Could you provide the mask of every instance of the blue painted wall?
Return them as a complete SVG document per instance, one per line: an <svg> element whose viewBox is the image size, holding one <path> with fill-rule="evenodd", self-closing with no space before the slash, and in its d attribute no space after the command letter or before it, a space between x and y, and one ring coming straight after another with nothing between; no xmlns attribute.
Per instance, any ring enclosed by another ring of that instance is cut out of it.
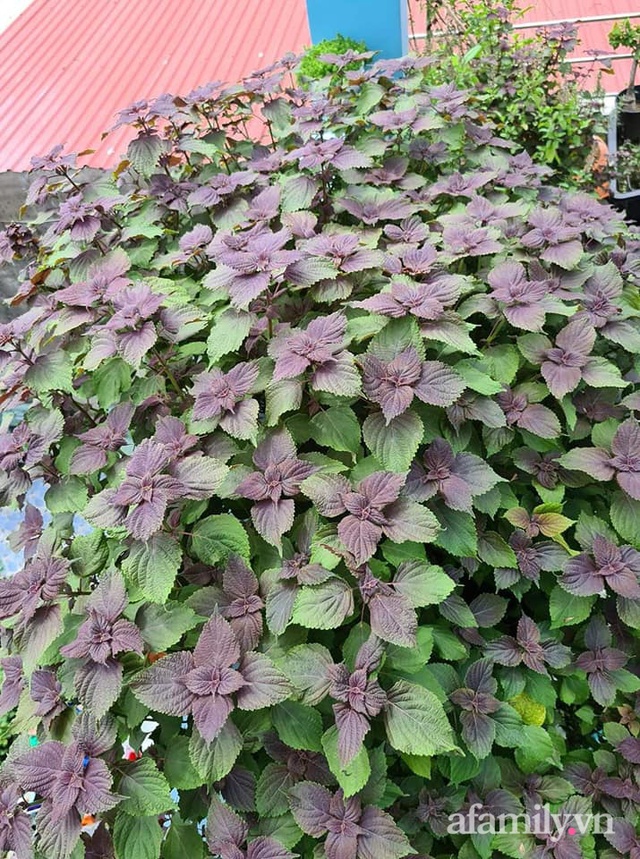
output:
<svg viewBox="0 0 640 859"><path fill-rule="evenodd" d="M307 0L307 7L311 36L314 44L326 39L334 38L338 34L365 42L369 50L379 51L378 57L395 58L402 56L408 52L408 29L407 0Z"/></svg>

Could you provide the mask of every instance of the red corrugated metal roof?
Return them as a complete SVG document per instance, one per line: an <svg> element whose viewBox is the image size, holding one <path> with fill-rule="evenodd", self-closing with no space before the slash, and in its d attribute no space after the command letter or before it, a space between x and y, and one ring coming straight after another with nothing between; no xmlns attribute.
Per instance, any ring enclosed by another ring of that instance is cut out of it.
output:
<svg viewBox="0 0 640 859"><path fill-rule="evenodd" d="M165 91L183 93L214 78L232 82L258 68L269 64L287 51L299 51L310 42L304 0L72 0L34 0L27 10L0 35L0 170L20 170L28 167L31 155L48 152L57 142L64 142L69 150L97 149L90 162L104 166L114 164L128 142L125 128L100 141L101 133L111 125L118 110L135 100L152 97ZM538 0L527 14L527 20L543 20L629 12L632 0ZM609 50L607 40L610 23L582 24L579 55L590 49ZM621 62L614 64L615 75L603 79L607 91L623 88L630 64ZM414 26L421 30L421 15L416 9Z"/></svg>
<svg viewBox="0 0 640 859"><path fill-rule="evenodd" d="M301 49L310 42L304 0L104 0L36 0L0 37L0 170L21 170L29 166L30 156L47 152L58 142L64 142L69 150L97 149L91 163L111 166L126 147L127 129L120 130L100 141L101 132L111 126L118 110L134 101L167 92L184 93L214 78L232 82L260 67L266 66L288 51Z"/></svg>

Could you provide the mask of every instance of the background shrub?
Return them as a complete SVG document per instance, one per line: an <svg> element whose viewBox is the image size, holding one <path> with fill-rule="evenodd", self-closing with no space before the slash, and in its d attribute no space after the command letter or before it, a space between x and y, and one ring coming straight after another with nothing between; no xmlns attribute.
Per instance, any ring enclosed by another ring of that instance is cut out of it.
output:
<svg viewBox="0 0 640 859"><path fill-rule="evenodd" d="M48 517L29 505L14 544L24 546L25 569L0 585L5 680L1 699L18 735L3 766L1 848L32 855L26 792L34 792L37 856L198 857L390 857L611 856L637 850L639 731L637 643L640 626L640 487L638 246L615 211L585 194L561 192L542 183L549 171L503 140L455 85L430 86L430 61L406 59L345 73L328 92L284 90L295 60L274 66L233 87L205 86L185 96L132 105L118 118L139 132L115 173L89 176L59 149L35 161L31 225L5 232L0 243L5 259L19 253L29 265L16 298L26 312L0 329L1 397L7 407L31 403L23 419L0 437L0 488L5 502L20 504L33 480L45 480ZM476 803L494 813L522 813L546 802L557 814L610 812L617 820L613 834L448 834L448 816ZM97 815L98 825L81 832L85 813Z"/></svg>
<svg viewBox="0 0 640 859"><path fill-rule="evenodd" d="M334 39L325 39L309 48L303 55L298 66L297 72L302 84L306 86L308 81L318 80L334 73L337 68L336 64L327 60L325 56L332 55L342 57L350 51L359 54L367 51L366 43L338 34ZM358 60L346 64L345 69L357 69L359 64Z"/></svg>
<svg viewBox="0 0 640 859"><path fill-rule="evenodd" d="M537 30L515 30L514 26L523 16L523 4L516 0L481 2L463 0L454 4L440 4L431 28L438 32L430 38L425 50L437 59L427 76L431 84L454 82L460 89L469 90L477 107L494 123L500 135L519 144L538 162L547 164L554 169L554 181L563 186L581 184L588 188L593 187L593 177L587 163L592 151L594 134L604 134L603 103L602 92L589 93L584 87L584 77L592 68L569 64L568 56L579 43L577 25L569 23Z"/></svg>

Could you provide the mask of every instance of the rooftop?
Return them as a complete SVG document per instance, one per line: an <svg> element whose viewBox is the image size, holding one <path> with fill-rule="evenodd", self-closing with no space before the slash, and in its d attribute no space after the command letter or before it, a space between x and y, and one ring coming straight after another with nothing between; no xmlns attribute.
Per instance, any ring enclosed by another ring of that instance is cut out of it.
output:
<svg viewBox="0 0 640 859"><path fill-rule="evenodd" d="M58 143L64 143L68 151L95 150L88 162L103 166L113 165L126 147L130 131L123 128L102 139L101 134L112 125L118 110L134 101L166 92L183 93L216 78L230 83L270 63L288 51L301 51L310 41L304 0L188 0L100 0L34 0L0 35L0 171L27 169L32 155L45 153ZM529 22L626 13L629 0L538 0L526 17ZM582 24L579 56L593 49L610 52L606 37L612 23L599 21ZM606 90L613 91L623 88L630 63L623 61L614 64L615 74L605 77ZM415 0L412 19L416 33L425 29L419 2ZM10 0L18 10L20 0Z"/></svg>

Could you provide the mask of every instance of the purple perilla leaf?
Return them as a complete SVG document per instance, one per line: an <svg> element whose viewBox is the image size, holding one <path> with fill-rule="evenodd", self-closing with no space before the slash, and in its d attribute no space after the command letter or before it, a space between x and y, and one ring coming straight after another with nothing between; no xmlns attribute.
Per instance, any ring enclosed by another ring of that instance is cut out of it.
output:
<svg viewBox="0 0 640 859"><path fill-rule="evenodd" d="M31 819L26 812L22 795L17 785L4 785L0 791L0 847L0 851L9 855L13 852L15 856L24 859L33 859L33 832Z"/></svg>
<svg viewBox="0 0 640 859"><path fill-rule="evenodd" d="M142 635L134 624L120 617L128 602L124 581L119 573L111 572L104 576L87 601L86 608L87 619L80 625L76 640L60 649L60 653L65 657L84 659L105 665L109 659L123 652L134 652L142 655L143 647Z"/></svg>
<svg viewBox="0 0 640 859"><path fill-rule="evenodd" d="M458 433L466 422L476 421L490 428L500 428L506 425L505 415L499 405L493 400L488 397L480 396L466 388L463 393L446 411L448 419Z"/></svg>
<svg viewBox="0 0 640 859"><path fill-rule="evenodd" d="M383 254L379 251L361 247L359 235L350 232L340 233L333 233L327 232L317 236L304 243L303 248L305 252L313 257L325 258L330 261L335 270L350 273L358 272L381 265L383 260Z"/></svg>
<svg viewBox="0 0 640 859"><path fill-rule="evenodd" d="M347 194L336 199L336 205L367 225L374 225L383 220L402 220L412 215L416 208L414 204L402 195L397 194L390 189L379 189L355 186L350 186L347 190Z"/></svg>
<svg viewBox="0 0 640 859"><path fill-rule="evenodd" d="M214 794L212 797L207 818L206 837L207 844L212 853L222 859L294 859L297 855L290 852L279 841L270 837L260 836L247 843L249 828L246 822L234 811Z"/></svg>
<svg viewBox="0 0 640 859"><path fill-rule="evenodd" d="M611 647L612 635L606 623L602 617L596 616L591 619L585 633L585 644L589 649L578 656L575 661L576 666L587 673L587 678L591 692L595 700L603 706L611 706L615 699L617 686L614 672L622 668L629 661L629 656L622 651Z"/></svg>
<svg viewBox="0 0 640 859"><path fill-rule="evenodd" d="M344 663L329 667L330 686L329 694L336 702L333 707L338 733L338 750L341 766L345 769L360 750L365 737L370 727L370 719L379 714L386 702L386 694L377 681L370 676L379 666L382 651L381 642L373 636L361 647L356 659L355 670L351 673Z"/></svg>
<svg viewBox="0 0 640 859"><path fill-rule="evenodd" d="M121 290L130 285L130 280L124 276L130 268L131 264L128 256L123 252L115 250L111 252L91 265L87 273L88 279L82 282L72 284L56 291L55 296L58 301L66 305L84 307L111 299Z"/></svg>
<svg viewBox="0 0 640 859"><path fill-rule="evenodd" d="M508 426L516 426L526 430L542 438L557 438L561 432L560 422L554 413L547 407L537 403L529 403L526 393L506 387L504 391L496 395L496 399L505 415Z"/></svg>
<svg viewBox="0 0 640 859"><path fill-rule="evenodd" d="M78 832L80 827L80 817L85 814L95 814L110 809L120 800L111 791L112 777L106 764L100 758L88 755L76 740L67 746L59 742L50 741L29 750L17 758L12 764L17 783L26 791L31 790L50 801L52 822L62 821L70 811L77 812Z"/></svg>
<svg viewBox="0 0 640 859"><path fill-rule="evenodd" d="M395 543L410 540L429 542L434 539L438 529L435 517L419 504L399 496L405 480L405 476L386 472L376 472L359 482L354 490L345 478L337 475L317 475L305 481L302 490L313 502L321 515L332 517L347 513L338 525L338 534L348 553L352 555L356 567L360 566L372 557L382 537L386 536Z"/></svg>
<svg viewBox="0 0 640 859"><path fill-rule="evenodd" d="M180 496L183 487L180 481L164 473L169 463L169 456L163 445L146 438L136 449L127 465L125 478L118 488L109 498L108 503L120 508L131 508L123 522L136 539L145 540L161 528L169 502Z"/></svg>
<svg viewBox="0 0 640 859"><path fill-rule="evenodd" d="M452 509L471 512L475 496L482 495L491 489L502 479L481 459L473 454L463 453L454 454L450 445L443 439L435 439L427 449L423 457L422 463L415 461L409 472L406 491L408 496L422 502L437 495L442 497L446 505Z"/></svg>
<svg viewBox="0 0 640 859"><path fill-rule="evenodd" d="M70 474L83 474L90 473L104 467L107 462L107 453L119 450L126 442L127 433L136 407L130 403L122 403L114 407L103 424L84 432L77 436L83 442L72 454L69 469Z"/></svg>
<svg viewBox="0 0 640 859"><path fill-rule="evenodd" d="M481 659L470 666L465 677L465 686L456 690L450 694L450 700L461 709L460 718L463 739L476 758L484 758L490 753L496 734L495 722L489 717L501 707L501 702L494 696L497 689L497 683L492 676L493 663L488 659Z"/></svg>
<svg viewBox="0 0 640 859"><path fill-rule="evenodd" d="M204 626L194 651L170 654L143 671L132 687L138 699L153 710L175 716L193 713L194 724L205 741L210 742L220 733L234 707L249 710L270 706L288 697L290 691L286 679L266 656L256 653L241 654L240 644L228 621L215 614Z"/></svg>
<svg viewBox="0 0 640 859"><path fill-rule="evenodd" d="M345 350L347 319L342 313L337 312L311 321L305 330L295 330L283 333L269 343L269 353L276 361L273 377L274 382L286 379L294 379L309 370L310 384L314 389L345 396L357 395L360 390L360 383L353 356Z"/></svg>
<svg viewBox="0 0 640 859"><path fill-rule="evenodd" d="M258 644L262 635L263 624L262 611L265 605L259 594L259 583L257 577L240 556L230 555L223 573L221 586L215 585L195 592L188 604L200 615L209 616L216 612L229 621L243 651L253 650Z"/></svg>
<svg viewBox="0 0 640 859"><path fill-rule="evenodd" d="M35 703L34 714L42 719L43 723L47 729L54 718L65 710L67 705L64 700L62 686L53 670L43 669L37 669L31 677L30 696Z"/></svg>
<svg viewBox="0 0 640 859"><path fill-rule="evenodd" d="M226 373L216 368L209 372L203 373L195 377L192 392L195 399L193 414L194 420L218 419L220 426L233 437L241 439L250 439L256 434L259 406L257 401L247 397L254 385L259 373L259 366L255 362L239 363Z"/></svg>
<svg viewBox="0 0 640 859"><path fill-rule="evenodd" d="M516 638L509 636L504 636L488 643L485 650L488 657L499 664L511 667L515 667L523 663L532 670L545 675L548 673L544 663L554 668L563 667L569 663L571 655L570 649L564 645L559 644L552 640L542 641L540 631L533 620L523 614L518 623Z"/></svg>
<svg viewBox="0 0 640 859"><path fill-rule="evenodd" d="M290 804L293 816L303 832L316 838L326 835L324 849L327 859L398 859L414 852L405 835L397 826L390 815L374 806L363 806L356 797L345 798L342 789L333 795L326 788L311 782L303 782L292 787Z"/></svg>
<svg viewBox="0 0 640 859"><path fill-rule="evenodd" d="M538 331L542 329L546 315L552 308L547 299L548 293L548 286L546 282L528 281L523 264L514 262L503 262L490 271L487 279L492 288L490 296L498 302L501 310L507 321L515 327L529 331Z"/></svg>
<svg viewBox="0 0 640 859"><path fill-rule="evenodd" d="M465 384L461 377L445 364L437 361L423 362L414 348L410 346L389 362L385 362L372 355L367 355L362 359L363 373L363 389L368 398L381 406L387 425L397 416L404 413L410 406L415 395L421 401L432 405L445 406L451 405L464 390Z"/></svg>
<svg viewBox="0 0 640 859"><path fill-rule="evenodd" d="M616 431L611 443L611 454L603 448L575 448L562 456L561 463L569 468L584 472L596 480L609 481L615 477L622 490L633 499L640 500L640 426L635 419L629 419L621 424Z"/></svg>
<svg viewBox="0 0 640 859"><path fill-rule="evenodd" d="M532 228L521 237L520 241L526 248L535 249L543 248L540 257L547 262L554 263L565 269L575 268L581 259L584 252L581 241L579 241L580 229L567 221L561 210L537 208L530 213L528 221Z"/></svg>
<svg viewBox="0 0 640 859"><path fill-rule="evenodd" d="M460 293L461 285L458 279L452 276L443 275L434 277L426 283L412 283L401 280L392 280L390 292L381 292L370 298L361 301L353 302L353 306L360 307L375 313L394 318L398 318L411 314L419 319L434 320L442 318L446 308L456 303Z"/></svg>
<svg viewBox="0 0 640 859"><path fill-rule="evenodd" d="M252 519L257 530L266 540L279 547L282 535L293 525L294 509L294 502L290 499L299 493L301 482L317 470L314 466L297 458L295 445L286 428L268 434L255 450L253 460L257 470L244 479L235 490L238 495L257 502L251 508Z"/></svg>
<svg viewBox="0 0 640 859"><path fill-rule="evenodd" d="M39 608L56 601L66 581L70 564L68 560L50 555L46 550L39 550L33 558L28 561L23 569L12 577L0 579L0 620L19 614L24 623L32 619Z"/></svg>
<svg viewBox="0 0 640 859"><path fill-rule="evenodd" d="M559 451L549 451L542 454L529 448L522 448L514 451L514 460L517 466L527 473L532 474L540 485L547 489L553 489L560 483L569 487L575 487L584 485L585 480L578 472L569 470L560 465L559 461L562 455Z"/></svg>
<svg viewBox="0 0 640 859"><path fill-rule="evenodd" d="M26 682L23 676L22 663L22 658L19 656L10 656L0 659L0 663L4 678L0 695L0 717L14 709L18 705L22 692L26 685Z"/></svg>
<svg viewBox="0 0 640 859"><path fill-rule="evenodd" d="M394 589L391 585L378 579L371 571L367 565L358 575L358 584L363 601L368 606L371 629L373 633L381 639L402 647L416 647L417 616L414 607L408 597Z"/></svg>
<svg viewBox="0 0 640 859"><path fill-rule="evenodd" d="M569 592L581 596L586 596L601 593L607 584L616 594L631 599L640 599L640 552L629 546L618 547L604 536L596 535L593 541L592 554L584 552L570 559L565 565L563 574L559 582L562 587Z"/></svg>

